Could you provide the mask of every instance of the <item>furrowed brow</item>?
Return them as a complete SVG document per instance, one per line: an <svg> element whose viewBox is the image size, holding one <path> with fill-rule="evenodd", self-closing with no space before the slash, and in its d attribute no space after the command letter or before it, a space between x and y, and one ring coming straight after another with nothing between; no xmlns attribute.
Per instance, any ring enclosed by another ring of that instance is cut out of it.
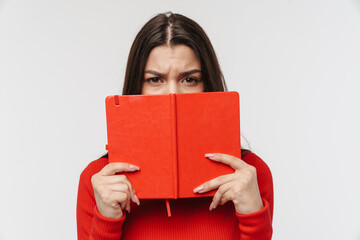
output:
<svg viewBox="0 0 360 240"><path fill-rule="evenodd" d="M200 72L201 74L201 70L197 69L194 69L192 70L180 73L179 76L183 77L196 73Z"/></svg>
<svg viewBox="0 0 360 240"><path fill-rule="evenodd" d="M148 70L144 71L144 73L148 73L156 76L163 77L164 75L164 74L157 72L153 70Z"/></svg>

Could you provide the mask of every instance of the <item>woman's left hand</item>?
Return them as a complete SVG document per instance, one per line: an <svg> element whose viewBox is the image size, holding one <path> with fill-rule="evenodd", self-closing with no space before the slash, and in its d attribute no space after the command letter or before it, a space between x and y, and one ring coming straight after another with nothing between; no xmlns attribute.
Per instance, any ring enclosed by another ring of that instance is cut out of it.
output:
<svg viewBox="0 0 360 240"><path fill-rule="evenodd" d="M194 193L204 193L214 189L218 189L214 196L209 208L209 210L215 209L219 204L222 205L229 201L233 201L236 211L240 214L247 214L259 211L264 207L262 201L257 181L256 168L246 163L242 160L236 157L230 155L219 153L211 153L204 156L214 161L226 164L232 167L236 171L233 173L220 176L205 183L194 189Z"/></svg>

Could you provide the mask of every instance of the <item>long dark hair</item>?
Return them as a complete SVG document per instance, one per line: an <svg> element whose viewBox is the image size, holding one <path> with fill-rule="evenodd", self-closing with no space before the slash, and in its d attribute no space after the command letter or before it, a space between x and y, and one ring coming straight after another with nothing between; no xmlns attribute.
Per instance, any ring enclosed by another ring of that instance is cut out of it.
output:
<svg viewBox="0 0 360 240"><path fill-rule="evenodd" d="M204 92L227 91L227 87L214 50L210 41L203 29L194 21L180 14L166 13L168 14L159 14L151 19L144 25L135 38L130 50L127 65L122 95L134 95L141 94L141 90L144 76L144 70L149 55L152 49L158 46L165 45L172 46L181 45L185 45L191 48L199 59L201 64L202 79L204 83Z"/></svg>
<svg viewBox="0 0 360 240"><path fill-rule="evenodd" d="M204 85L204 92L227 91L227 87L216 55L210 40L201 26L191 19L179 14L169 13L158 14L147 22L141 29L135 38L130 50L128 58L122 95L137 95L141 94L142 86L144 78L144 70L149 55L152 49L158 46L165 45L169 46L186 45L192 49L200 61L201 65L202 78ZM107 153L101 157L108 157Z"/></svg>

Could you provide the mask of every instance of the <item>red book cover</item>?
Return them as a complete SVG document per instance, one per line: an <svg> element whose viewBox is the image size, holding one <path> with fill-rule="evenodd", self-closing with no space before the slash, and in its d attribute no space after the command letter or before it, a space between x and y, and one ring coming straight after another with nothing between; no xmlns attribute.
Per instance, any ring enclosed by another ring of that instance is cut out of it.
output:
<svg viewBox="0 0 360 240"><path fill-rule="evenodd" d="M201 184L218 176L234 172L232 168L226 165L212 161L205 157L205 153L225 153L240 158L241 154L240 137L239 96L237 92L203 92L201 93L190 93L155 95L123 95L107 96L106 104L109 162L127 162L139 166L142 170L131 173L125 173L136 191L139 198L180 198L210 196L214 195L214 191L204 194L194 194L193 189Z"/></svg>

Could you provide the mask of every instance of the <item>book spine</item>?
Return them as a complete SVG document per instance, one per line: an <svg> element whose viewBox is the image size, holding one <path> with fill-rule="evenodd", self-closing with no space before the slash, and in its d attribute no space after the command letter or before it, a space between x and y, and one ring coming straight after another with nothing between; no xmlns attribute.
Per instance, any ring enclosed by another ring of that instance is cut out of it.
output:
<svg viewBox="0 0 360 240"><path fill-rule="evenodd" d="M175 94L170 94L170 105L171 123L172 141L172 145L173 165L173 178L174 188L173 186L174 192L174 198L177 199L179 195L178 180L178 156L177 137L177 123L176 118L177 120L176 111L176 99Z"/></svg>

